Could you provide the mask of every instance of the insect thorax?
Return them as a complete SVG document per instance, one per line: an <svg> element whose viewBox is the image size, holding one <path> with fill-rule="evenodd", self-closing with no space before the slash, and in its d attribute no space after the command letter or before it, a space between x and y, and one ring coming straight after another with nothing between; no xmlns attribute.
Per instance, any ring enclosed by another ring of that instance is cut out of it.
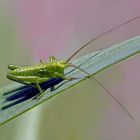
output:
<svg viewBox="0 0 140 140"><path fill-rule="evenodd" d="M55 61L57 62L52 62L47 64L47 70L48 70L53 73L57 72L61 74L63 74L66 67L67 69L68 65L65 61Z"/></svg>

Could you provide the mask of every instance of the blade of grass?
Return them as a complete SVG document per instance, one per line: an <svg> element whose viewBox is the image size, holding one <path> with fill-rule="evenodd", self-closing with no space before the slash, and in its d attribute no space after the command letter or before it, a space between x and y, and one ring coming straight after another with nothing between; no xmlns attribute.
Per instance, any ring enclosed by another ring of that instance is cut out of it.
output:
<svg viewBox="0 0 140 140"><path fill-rule="evenodd" d="M122 61L127 58L135 54L140 52L140 36L128 40L117 44L109 48L95 52L89 54L80 58L76 59L72 61L72 64L74 64L77 66L83 63L80 67L85 70L92 75L94 75L118 62ZM16 93L14 92L18 90L21 88L21 90L24 90L24 85L17 83L11 85L0 89L0 103L1 107L0 114L0 124L2 124L10 120L27 111L42 103L55 96L60 94L63 91L87 79L86 76L84 79L85 74L76 69L70 73L68 72L72 70L67 68L66 73L69 73L68 76L75 77L83 77L66 83L62 86L56 90L50 92L49 90L45 91L44 97L37 101L35 100L30 99L26 100L25 101L18 104L16 104L5 109L2 109L3 106L6 106L12 102L13 101L5 101L5 97L6 98L11 95ZM57 85L56 88L60 86L61 83Z"/></svg>

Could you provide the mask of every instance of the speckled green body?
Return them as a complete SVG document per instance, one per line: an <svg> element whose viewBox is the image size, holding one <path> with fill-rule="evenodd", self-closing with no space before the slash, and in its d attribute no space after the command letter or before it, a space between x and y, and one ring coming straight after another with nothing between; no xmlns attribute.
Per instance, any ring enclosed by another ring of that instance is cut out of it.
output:
<svg viewBox="0 0 140 140"><path fill-rule="evenodd" d="M9 74L8 72L7 78L11 80L16 81L23 83L36 83L37 77L40 78L46 78L46 79L61 77L62 79L62 74L64 77L64 69L69 66L68 65L65 61L59 61L61 62L55 61L50 61L49 63L43 62L42 62L39 64L31 66L15 66L15 69L10 69ZM32 77L36 77L36 80L31 80L31 76ZM24 77L24 80L21 80L21 77ZM12 64L11 66L14 67ZM57 74L55 73L58 73L58 76ZM60 73L61 76L59 76ZM10 67L10 65L8 66ZM29 76L30 78L28 78Z"/></svg>
<svg viewBox="0 0 140 140"><path fill-rule="evenodd" d="M58 60L54 57L53 56L49 57L50 61L48 63L42 60L41 59L40 64L35 65L31 66L18 66L10 65L8 66L9 70L9 72L7 76L8 79L21 83L26 84L35 84L37 88L38 88L40 92L35 98L39 98L39 99L43 96L43 92L39 84L47 81L51 78L58 78L67 79L69 78L65 78L64 73L65 68L69 66L69 64L65 61L56 61Z"/></svg>
<svg viewBox="0 0 140 140"><path fill-rule="evenodd" d="M64 76L64 71L67 67L71 66L75 67L77 66L75 66L71 64L66 61L58 61L55 57L51 56L49 58L50 62L48 62L48 63L42 60L40 60L40 64L35 65L31 66L18 66L10 65L8 66L9 72L7 76L8 79L21 83L26 84L35 84L37 88L38 88L40 92L37 96L37 98L41 98L43 96L43 92L40 86L40 83L47 82L49 79L54 78L61 78L65 80L71 80L76 79L71 77L69 78ZM78 67L77 68L86 73L86 72ZM55 87L51 87L52 89Z"/></svg>

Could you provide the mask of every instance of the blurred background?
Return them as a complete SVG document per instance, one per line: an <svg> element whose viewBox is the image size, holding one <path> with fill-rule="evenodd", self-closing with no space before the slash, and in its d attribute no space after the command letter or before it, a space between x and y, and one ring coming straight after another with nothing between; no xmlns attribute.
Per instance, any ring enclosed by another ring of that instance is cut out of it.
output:
<svg viewBox="0 0 140 140"><path fill-rule="evenodd" d="M66 91L62 94L53 98L47 102L40 105L3 125L0 126L0 140L85 140L126 140L140 140L140 91L140 78L139 74L140 70L140 55L135 55L129 59L114 66L96 75L96 78L116 96L128 109L135 117L134 121L129 118L122 110L106 93L92 78ZM40 59L48 59L48 56L53 55L60 59L65 59L71 55L82 45L94 37L115 26L139 15L140 11L140 0L80 0L1 0L0 3L0 66L1 64L0 72L1 78L0 87L3 87L12 83L14 83L6 78L8 64L22 65L26 65L38 63ZM97 40L80 53L79 56L83 56L89 52L97 50L101 48L107 48L116 43L136 36L140 34L140 20L137 20Z"/></svg>

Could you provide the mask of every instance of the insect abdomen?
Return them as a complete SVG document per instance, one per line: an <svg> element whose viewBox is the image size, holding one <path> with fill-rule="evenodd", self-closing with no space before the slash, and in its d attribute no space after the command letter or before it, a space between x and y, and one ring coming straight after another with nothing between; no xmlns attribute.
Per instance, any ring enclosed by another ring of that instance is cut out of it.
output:
<svg viewBox="0 0 140 140"><path fill-rule="evenodd" d="M40 64L40 65L31 66L21 67L20 67L11 71L10 70L10 74L14 75L23 76L37 76L40 72L45 70L45 66L44 66Z"/></svg>

